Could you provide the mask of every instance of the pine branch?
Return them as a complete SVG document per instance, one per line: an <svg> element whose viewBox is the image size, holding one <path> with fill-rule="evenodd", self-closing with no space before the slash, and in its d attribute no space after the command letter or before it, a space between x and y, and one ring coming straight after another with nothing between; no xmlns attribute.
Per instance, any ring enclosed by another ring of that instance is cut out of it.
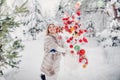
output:
<svg viewBox="0 0 120 80"><path fill-rule="evenodd" d="M7 0L0 0L0 6L2 6L5 2Z"/></svg>
<svg viewBox="0 0 120 80"><path fill-rule="evenodd" d="M19 55L19 53L22 49L23 51L24 46L21 44L21 40L16 39L16 40L13 39L10 34L10 30L17 28L15 27L20 27L21 23L15 21L15 15L25 12L26 12L27 8L25 7L24 7L28 0L19 7L17 7L17 11L19 12L15 13L14 11L9 12L8 7L7 8L3 6L5 5L3 5L1 6L0 4L0 7L2 7L2 12L0 12L0 19L1 17L0 22L0 68L2 71L1 67L7 68L6 67L6 66L17 67L16 65L18 64L20 60L18 62L18 58L22 57ZM4 10L5 12L7 13L3 14ZM8 14L11 13L13 14Z"/></svg>
<svg viewBox="0 0 120 80"><path fill-rule="evenodd" d="M23 13L28 12L30 11L26 9L28 8L24 6L27 4L28 0L26 0L20 7L16 6L15 9L15 13Z"/></svg>

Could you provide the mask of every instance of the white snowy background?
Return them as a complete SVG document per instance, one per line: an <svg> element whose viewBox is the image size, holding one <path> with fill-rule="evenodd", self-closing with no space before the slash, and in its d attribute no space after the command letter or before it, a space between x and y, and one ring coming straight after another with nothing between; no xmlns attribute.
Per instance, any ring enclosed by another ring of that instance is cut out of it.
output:
<svg viewBox="0 0 120 80"><path fill-rule="evenodd" d="M62 57L61 62L61 66L58 78L58 80L120 80L120 47L111 47L103 48L102 46L98 46L98 43L96 38L95 37L93 38L88 38L89 43L85 45L81 45L81 47L85 49L87 53L86 54L88 58L89 62L88 66L86 68L82 68L81 64L76 61L76 56L71 55L68 53L67 52L66 56ZM4 76L5 80L41 80L40 77L40 68L43 57L44 52L43 47L44 39L45 35L45 31L42 32L37 35L37 40L32 40L32 37L29 35L24 36L22 31L25 29L27 29L28 28L24 26L19 28L13 33L15 34L11 34L14 38L16 35L23 39L23 45L24 43L25 47L24 51L20 52L20 53L22 56L21 60L23 61L19 64L20 69L10 69L6 70ZM42 18L48 18L46 17L54 18L56 13L56 9L57 9L60 2L60 0L39 0L40 7L42 14ZM111 18L107 18L107 15L103 14L104 15L99 15L102 13L98 12L96 13L91 13L91 15L84 13L83 18L83 23L87 23L91 18L96 22L95 26L100 29L98 31L104 30L104 28L109 26L109 20L111 20ZM15 5L12 4L21 4L26 0L7 0L8 3L7 3L10 8L14 7ZM95 2L98 0L83 0L83 5L89 4L93 5L94 8ZM28 0L27 6L30 10L32 8L34 0ZM106 20L106 22L106 24L101 24L105 22L102 22L102 19ZM83 12L85 8L87 9L87 7L84 6ZM107 22L108 20L108 24Z"/></svg>

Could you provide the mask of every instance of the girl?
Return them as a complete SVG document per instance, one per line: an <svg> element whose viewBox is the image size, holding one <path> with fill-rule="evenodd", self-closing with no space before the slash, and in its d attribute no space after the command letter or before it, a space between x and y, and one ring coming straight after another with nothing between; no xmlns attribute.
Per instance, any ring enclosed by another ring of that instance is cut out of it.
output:
<svg viewBox="0 0 120 80"><path fill-rule="evenodd" d="M58 71L59 71L61 56L61 54L65 54L66 50L65 48L64 50L64 44L61 37L61 39L58 38L59 35L57 33L57 29L56 31L57 27L53 24L50 24L47 29L47 34L45 38L44 49L44 53L45 51L43 61L41 65L41 73L42 71L41 75L41 79L44 80L56 80Z"/></svg>

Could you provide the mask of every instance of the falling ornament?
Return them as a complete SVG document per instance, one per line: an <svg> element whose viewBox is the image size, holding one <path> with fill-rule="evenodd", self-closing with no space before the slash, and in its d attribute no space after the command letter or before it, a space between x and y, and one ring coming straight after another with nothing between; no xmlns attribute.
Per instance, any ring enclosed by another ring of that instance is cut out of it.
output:
<svg viewBox="0 0 120 80"><path fill-rule="evenodd" d="M69 40L73 40L73 36L72 38L71 36Z"/></svg>
<svg viewBox="0 0 120 80"><path fill-rule="evenodd" d="M77 51L81 50L80 49L80 46L79 45L75 45L74 49Z"/></svg>
<svg viewBox="0 0 120 80"><path fill-rule="evenodd" d="M71 24L73 22L68 20L67 23L67 24Z"/></svg>
<svg viewBox="0 0 120 80"><path fill-rule="evenodd" d="M86 28L84 31L85 32L87 32Z"/></svg>
<svg viewBox="0 0 120 80"><path fill-rule="evenodd" d="M68 46L71 48L73 48L73 45Z"/></svg>
<svg viewBox="0 0 120 80"><path fill-rule="evenodd" d="M79 17L80 15L80 10L77 10L76 13Z"/></svg>
<svg viewBox="0 0 120 80"><path fill-rule="evenodd" d="M81 43L82 41L80 38L79 42Z"/></svg>
<svg viewBox="0 0 120 80"><path fill-rule="evenodd" d="M72 33L71 29L68 29L68 32L71 33Z"/></svg>
<svg viewBox="0 0 120 80"><path fill-rule="evenodd" d="M79 20L82 18L80 17L76 18Z"/></svg>
<svg viewBox="0 0 120 80"><path fill-rule="evenodd" d="M80 55L79 61L80 63L84 63L82 67L85 68L86 68L86 67L88 64L88 60L83 54L81 57Z"/></svg>
<svg viewBox="0 0 120 80"><path fill-rule="evenodd" d="M66 22L64 22L64 25L68 25L68 23Z"/></svg>
<svg viewBox="0 0 120 80"><path fill-rule="evenodd" d="M67 43L70 43L70 40L67 40Z"/></svg>
<svg viewBox="0 0 120 80"><path fill-rule="evenodd" d="M63 20L69 20L69 17L65 18L61 19Z"/></svg>
<svg viewBox="0 0 120 80"><path fill-rule="evenodd" d="M78 29L78 26L76 24L74 27L74 30Z"/></svg>
<svg viewBox="0 0 120 80"><path fill-rule="evenodd" d="M72 50L69 52L72 54L74 54L74 51Z"/></svg>
<svg viewBox="0 0 120 80"><path fill-rule="evenodd" d="M82 48L79 52L80 57L81 56L85 54L85 50L83 49Z"/></svg>
<svg viewBox="0 0 120 80"><path fill-rule="evenodd" d="M74 27L71 27L70 30L73 31L74 31Z"/></svg>
<svg viewBox="0 0 120 80"><path fill-rule="evenodd" d="M85 64L81 67L86 68L87 66L87 64Z"/></svg>
<svg viewBox="0 0 120 80"><path fill-rule="evenodd" d="M83 41L86 43L88 43L88 41L84 36Z"/></svg>
<svg viewBox="0 0 120 80"><path fill-rule="evenodd" d="M79 32L81 35L83 32L83 30L80 29Z"/></svg>

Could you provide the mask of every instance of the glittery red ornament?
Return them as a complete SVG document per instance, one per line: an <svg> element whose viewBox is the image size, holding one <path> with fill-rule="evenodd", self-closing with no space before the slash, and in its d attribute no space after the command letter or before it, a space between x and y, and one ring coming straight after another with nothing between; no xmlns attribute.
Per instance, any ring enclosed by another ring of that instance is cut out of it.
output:
<svg viewBox="0 0 120 80"><path fill-rule="evenodd" d="M87 65L88 63L88 59L84 57L82 57L80 58L79 59L80 64L84 59L85 61L85 63L83 63Z"/></svg>
<svg viewBox="0 0 120 80"><path fill-rule="evenodd" d="M83 59L81 58L79 58L79 62L81 63Z"/></svg>
<svg viewBox="0 0 120 80"><path fill-rule="evenodd" d="M88 41L84 36L83 41L87 43L88 43Z"/></svg>
<svg viewBox="0 0 120 80"><path fill-rule="evenodd" d="M65 27L65 31L69 32L67 31L69 30L67 24Z"/></svg>
<svg viewBox="0 0 120 80"><path fill-rule="evenodd" d="M68 46L71 48L73 48L73 45Z"/></svg>
<svg viewBox="0 0 120 80"><path fill-rule="evenodd" d="M67 40L67 43L70 43L70 40Z"/></svg>
<svg viewBox="0 0 120 80"><path fill-rule="evenodd" d="M69 18L68 16L67 18L63 18L62 20L68 20Z"/></svg>
<svg viewBox="0 0 120 80"><path fill-rule="evenodd" d="M78 25L78 23L75 23L75 25Z"/></svg>
<svg viewBox="0 0 120 80"><path fill-rule="evenodd" d="M71 50L70 53L73 54L74 52L75 51Z"/></svg>
<svg viewBox="0 0 120 80"><path fill-rule="evenodd" d="M69 28L68 31L69 33L73 33L72 32Z"/></svg>
<svg viewBox="0 0 120 80"><path fill-rule="evenodd" d="M73 37L70 37L70 40L73 40Z"/></svg>
<svg viewBox="0 0 120 80"><path fill-rule="evenodd" d="M84 30L84 32L87 32L87 30Z"/></svg>
<svg viewBox="0 0 120 80"><path fill-rule="evenodd" d="M85 50L83 49L82 48L79 52L79 54L80 56L85 54Z"/></svg>
<svg viewBox="0 0 120 80"><path fill-rule="evenodd" d="M68 25L68 23L66 22L64 22L64 25Z"/></svg>
<svg viewBox="0 0 120 80"><path fill-rule="evenodd" d="M73 22L71 21L67 21L67 24L71 24Z"/></svg>
<svg viewBox="0 0 120 80"><path fill-rule="evenodd" d="M82 34L83 32L83 30L79 30L79 33Z"/></svg>
<svg viewBox="0 0 120 80"><path fill-rule="evenodd" d="M75 31L78 27L76 24L74 27Z"/></svg>
<svg viewBox="0 0 120 80"><path fill-rule="evenodd" d="M79 17L80 15L80 10L77 10L76 13Z"/></svg>
<svg viewBox="0 0 120 80"><path fill-rule="evenodd" d="M78 33L78 36L82 35L80 34L82 33Z"/></svg>
<svg viewBox="0 0 120 80"><path fill-rule="evenodd" d="M79 42L81 43L82 41L80 38Z"/></svg>
<svg viewBox="0 0 120 80"><path fill-rule="evenodd" d="M68 29L68 26L66 24L65 29Z"/></svg>
<svg viewBox="0 0 120 80"><path fill-rule="evenodd" d="M88 64L88 59L86 57L86 63L84 64Z"/></svg>

